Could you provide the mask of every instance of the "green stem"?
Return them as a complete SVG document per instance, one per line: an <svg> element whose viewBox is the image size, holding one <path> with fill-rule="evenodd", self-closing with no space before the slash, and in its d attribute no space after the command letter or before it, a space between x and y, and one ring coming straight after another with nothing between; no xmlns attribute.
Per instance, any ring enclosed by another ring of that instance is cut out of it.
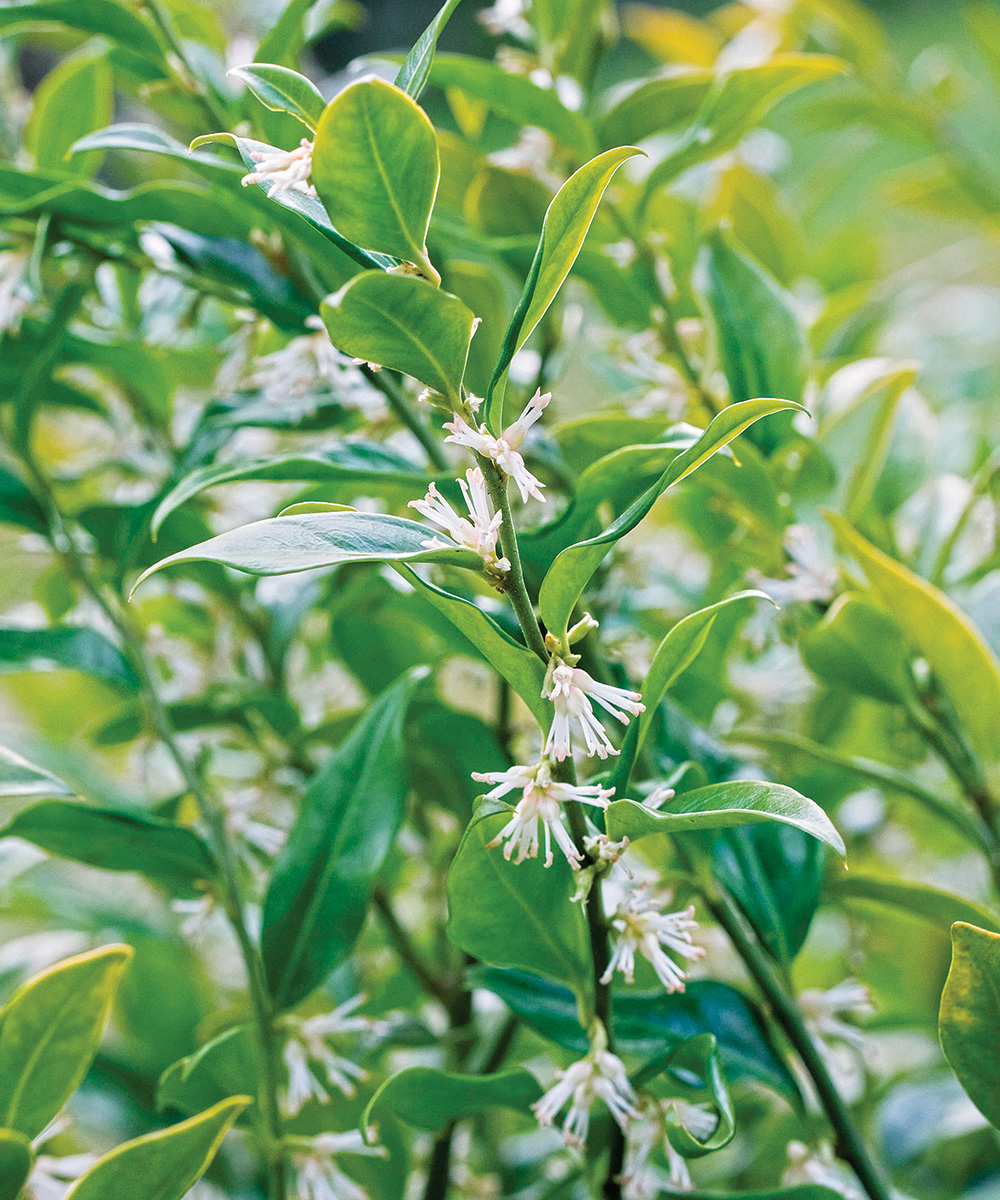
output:
<svg viewBox="0 0 1000 1200"><path fill-rule="evenodd" d="M831 1077L822 1056L805 1025L796 1000L785 987L778 972L766 953L747 929L734 903L722 889L710 884L702 889L705 901L714 918L726 932L754 980L768 1002L775 1018L798 1055L810 1077L837 1140L837 1154L851 1166L871 1200L892 1200L889 1186L871 1158L858 1130Z"/></svg>
<svg viewBox="0 0 1000 1200"><path fill-rule="evenodd" d="M482 471L494 507L501 515L500 540L504 555L511 564L507 576L505 590L510 600L529 648L548 664L550 657L525 584L516 532L508 497L508 481L494 461L476 453L477 461Z"/></svg>
<svg viewBox="0 0 1000 1200"><path fill-rule="evenodd" d="M447 1008L451 1007L453 1000L452 993L445 981L436 977L413 945L408 934L399 922L391 905L389 898L382 889L376 889L372 900L384 924L394 948L402 961L409 969L427 993Z"/></svg>
<svg viewBox="0 0 1000 1200"><path fill-rule="evenodd" d="M174 76L179 85L195 99L208 119L220 130L225 130L229 123L228 115L212 93L206 88L193 69L174 27L169 13L165 12L159 0L145 0L144 6L149 14Z"/></svg>
<svg viewBox="0 0 1000 1200"><path fill-rule="evenodd" d="M376 371L366 364L361 369L367 380L385 396L393 412L418 440L436 469L443 471L448 470L448 461L441 448L426 425L420 421L402 390L391 377L387 376L385 371Z"/></svg>

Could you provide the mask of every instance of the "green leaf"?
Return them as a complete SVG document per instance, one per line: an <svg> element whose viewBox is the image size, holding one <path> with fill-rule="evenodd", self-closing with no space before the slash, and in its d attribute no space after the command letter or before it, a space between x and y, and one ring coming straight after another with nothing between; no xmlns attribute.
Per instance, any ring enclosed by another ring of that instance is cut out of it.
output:
<svg viewBox="0 0 1000 1200"><path fill-rule="evenodd" d="M839 596L818 624L806 632L800 642L803 659L808 668L825 682L883 702L910 705L918 699L910 665L912 654L898 624L886 611L856 592Z"/></svg>
<svg viewBox="0 0 1000 1200"><path fill-rule="evenodd" d="M522 643L514 640L481 608L469 600L455 595L425 580L402 564L394 568L416 588L419 593L459 629L482 656L516 691L542 728L547 728L551 714L549 703L541 698L546 665Z"/></svg>
<svg viewBox="0 0 1000 1200"><path fill-rule="evenodd" d="M30 1141L26 1136L14 1130L0 1129L0 1200L17 1200L32 1169L34 1157Z"/></svg>
<svg viewBox="0 0 1000 1200"><path fill-rule="evenodd" d="M199 1115L168 1128L125 1143L101 1158L66 1194L67 1200L182 1200L209 1166L230 1127L251 1101L248 1096L235 1096L225 1100Z"/></svg>
<svg viewBox="0 0 1000 1200"><path fill-rule="evenodd" d="M49 1124L81 1083L98 1048L105 1023L122 971L132 956L131 947L116 944L64 960L33 977L17 990L0 1015L0 1125L34 1138Z"/></svg>
<svg viewBox="0 0 1000 1200"><path fill-rule="evenodd" d="M942 996L939 1023L939 1032L944 1053L963 1088L980 1111L994 1126L1000 1128L1000 1046L996 1032L1000 1024L1000 935L957 921L952 927L953 959Z"/></svg>
<svg viewBox="0 0 1000 1200"><path fill-rule="evenodd" d="M562 185L547 209L535 254L519 301L506 333L501 354L496 364L487 394L484 416L487 425L496 434L503 423L503 399L506 373L514 356L527 339L550 306L570 271L581 249L602 197L614 174L623 162L643 152L633 147L619 147L597 156L578 170Z"/></svg>
<svg viewBox="0 0 1000 1200"><path fill-rule="evenodd" d="M447 0L413 46L403 62L394 82L395 86L417 101L426 83L434 59L438 38L461 0Z"/></svg>
<svg viewBox="0 0 1000 1200"><path fill-rule="evenodd" d="M29 762L20 755L6 747L0 746L0 798L39 797L66 796L74 794L74 789L50 772Z"/></svg>
<svg viewBox="0 0 1000 1200"><path fill-rule="evenodd" d="M264 458L218 462L196 468L174 485L158 504L151 520L151 528L154 535L173 511L206 489L230 482L253 480L268 481L306 481L359 484L359 491L378 495L380 484L400 488L425 489L429 478L425 471L380 443L365 441L348 441L324 450L299 450Z"/></svg>
<svg viewBox="0 0 1000 1200"><path fill-rule="evenodd" d="M67 161L71 148L78 139L106 125L113 116L112 74L106 54L69 57L52 70L34 92L31 115L24 131L25 146L32 152L39 169L88 175L96 173L102 156L94 153Z"/></svg>
<svg viewBox="0 0 1000 1200"><path fill-rule="evenodd" d="M456 54L438 54L430 70L428 82L448 91L454 89L486 105L489 109L521 126L530 126L543 129L568 150L581 157L590 157L595 151L594 136L585 117L565 106L554 89L540 86L526 75L507 71L488 59Z"/></svg>
<svg viewBox="0 0 1000 1200"><path fill-rule="evenodd" d="M157 1112L174 1109L189 1115L194 1115L234 1094L254 1094L259 1076L259 1056L257 1040L250 1025L240 1025L226 1030L191 1054L175 1062L164 1071L158 1082L156 1094Z"/></svg>
<svg viewBox="0 0 1000 1200"><path fill-rule="evenodd" d="M762 822L778 822L796 827L825 843L843 857L846 852L843 840L823 810L815 803L787 786L767 782L738 780L714 784L683 793L668 803L668 810L654 810L634 801L625 799L611 802L606 814L607 834L614 841L620 841L624 835L633 840L656 833L676 834L694 830L720 829Z"/></svg>
<svg viewBox="0 0 1000 1200"><path fill-rule="evenodd" d="M47 521L44 511L32 493L17 475L0 464L0 523L7 523L43 534L47 531Z"/></svg>
<svg viewBox="0 0 1000 1200"><path fill-rule="evenodd" d="M288 1008L313 991L349 955L363 926L372 887L402 822L408 784L403 738L403 721L414 690L426 672L418 668L383 693L311 781L288 841L275 863L264 904L261 944L268 984L278 1006Z"/></svg>
<svg viewBox="0 0 1000 1200"><path fill-rule="evenodd" d="M740 67L718 74L714 84L706 94L697 116L674 148L653 169L647 178L640 205L645 208L656 191L693 166L733 149L744 135L761 123L771 108L784 96L808 84L833 77L844 69L843 61L826 55L789 53L773 55L767 62L747 67Z"/></svg>
<svg viewBox="0 0 1000 1200"><path fill-rule="evenodd" d="M636 82L632 81L603 98L603 112L595 126L602 146L612 146L627 141L640 141L654 134L688 123L696 116L714 81L714 73L710 68L677 64L672 64L662 76Z"/></svg>
<svg viewBox="0 0 1000 1200"><path fill-rule="evenodd" d="M790 965L803 946L819 903L825 855L822 844L801 830L785 824L760 824L720 831L712 841L711 858L713 877L729 891L761 941L780 962Z"/></svg>
<svg viewBox="0 0 1000 1200"><path fill-rule="evenodd" d="M676 1111L671 1110L666 1121L667 1138L671 1146L686 1159L698 1158L723 1148L733 1140L736 1132L735 1116L722 1070L717 1039L710 1033L703 1033L685 1040L645 1066L633 1079L635 1086L657 1084L661 1075L667 1076L666 1092L694 1104L712 1104L718 1123L708 1136L700 1136L686 1127Z"/></svg>
<svg viewBox="0 0 1000 1200"><path fill-rule="evenodd" d="M87 804L48 799L22 811L0 832L0 837L19 837L52 854L106 870L138 872L179 896L200 895L216 874L215 863L204 841L190 829L137 810L92 807Z"/></svg>
<svg viewBox="0 0 1000 1200"><path fill-rule="evenodd" d="M268 63L255 63L245 66L231 68L228 73L244 82L262 104L273 111L287 113L297 118L311 131L316 131L327 102L319 90L309 79L295 71L282 66Z"/></svg>
<svg viewBox="0 0 1000 1200"><path fill-rule="evenodd" d="M571 867L558 853L551 867L545 868L542 856L516 864L505 859L501 848L486 849L510 818L511 810L504 804L500 812L494 804L484 804L467 828L447 876L448 917L447 932L452 942L470 956L495 966L521 968L570 985L586 1010L591 1005L592 977L586 919L581 906L569 902L574 888Z"/></svg>
<svg viewBox="0 0 1000 1200"><path fill-rule="evenodd" d="M734 1080L754 1079L797 1103L800 1099L797 1085L773 1043L766 1020L739 991L729 985L707 980L690 980L683 994L621 992L615 995L613 1011L615 1041L620 1052L642 1056L662 1053L664 1048L679 1044L682 1040L708 1031L716 1036L727 1075ZM585 1032L579 1023L577 1002L569 989L528 972L477 966L467 973L470 984L493 991L534 1031L575 1053L585 1053L589 1047Z"/></svg>
<svg viewBox="0 0 1000 1200"><path fill-rule="evenodd" d="M415 276L371 272L360 274L322 303L321 313L332 343L346 354L400 371L414 377L458 406L474 319L472 312L456 297Z"/></svg>
<svg viewBox="0 0 1000 1200"><path fill-rule="evenodd" d="M875 597L888 609L912 645L923 655L952 705L974 749L990 763L1000 758L1000 723L995 718L1000 709L1000 663L971 621L944 593L872 545L841 518L831 513L825 515L842 550L852 556L864 571Z"/></svg>
<svg viewBox="0 0 1000 1200"><path fill-rule="evenodd" d="M827 891L836 899L849 902L854 901L869 902L901 909L938 927L963 922L1000 934L1000 918L979 903L926 884L852 872L827 882Z"/></svg>
<svg viewBox="0 0 1000 1200"><path fill-rule="evenodd" d="M676 680L693 662L703 647L720 612L732 605L755 599L771 600L765 593L748 589L680 619L666 635L657 648L641 689L646 710L630 723L610 781L619 795L626 789L636 757L644 742L651 722L663 697Z"/></svg>
<svg viewBox="0 0 1000 1200"><path fill-rule="evenodd" d="M262 520L240 527L172 555L149 567L138 579L132 592L152 573L179 562L211 561L254 575L282 575L348 562L439 562L480 571L483 559L472 551L457 548L427 549L424 544L435 532L409 519L381 514L336 511L290 515Z"/></svg>
<svg viewBox="0 0 1000 1200"><path fill-rule="evenodd" d="M138 686L137 677L119 649L100 632L86 627L54 627L45 629L30 629L12 628L0 629L0 669L50 666L80 671L120 688L133 689Z"/></svg>
<svg viewBox="0 0 1000 1200"><path fill-rule="evenodd" d="M807 343L804 332L788 296L763 268L738 248L732 238L718 230L707 238L698 263L700 290L713 327L720 364L728 383L732 402L742 402L757 396L775 396L800 403L806 380Z"/></svg>
<svg viewBox="0 0 1000 1200"><path fill-rule="evenodd" d="M539 595L540 612L546 628L559 638L565 631L574 607L593 574L616 541L634 529L648 513L663 492L686 477L760 418L779 411L800 408L797 404L782 399L755 399L729 406L716 416L694 446L677 456L657 481L615 521L599 535L573 545L560 553L544 578Z"/></svg>
<svg viewBox="0 0 1000 1200"><path fill-rule="evenodd" d="M843 1200L844 1192L823 1185L815 1184L806 1184L783 1188L771 1188L756 1191L724 1192L709 1192L696 1189L685 1193L686 1200Z"/></svg>
<svg viewBox="0 0 1000 1200"><path fill-rule="evenodd" d="M125 5L114 0L40 0L36 2L9 4L0 9L0 34L6 35L44 29L55 23L84 33L102 35L159 69L154 76L167 77L164 54L156 37L149 25Z"/></svg>
<svg viewBox="0 0 1000 1200"><path fill-rule="evenodd" d="M411 263L436 284L441 281L428 257L425 241L438 184L440 170L436 132L425 114L407 93L379 79L365 79L346 87L326 108L317 127L312 163L312 181L335 227L351 241L366 249L389 254Z"/></svg>
<svg viewBox="0 0 1000 1200"><path fill-rule="evenodd" d="M365 1110L361 1123L363 1130L376 1123L384 1112L390 1112L409 1124L425 1130L436 1131L452 1121L503 1106L526 1114L543 1091L532 1075L520 1067L488 1075L462 1074L419 1066L406 1069L390 1077L378 1088Z"/></svg>

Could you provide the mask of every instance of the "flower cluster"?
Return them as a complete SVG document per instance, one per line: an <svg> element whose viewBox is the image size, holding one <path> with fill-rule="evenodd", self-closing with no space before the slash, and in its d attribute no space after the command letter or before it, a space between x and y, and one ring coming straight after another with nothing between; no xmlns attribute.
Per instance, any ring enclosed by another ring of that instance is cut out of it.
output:
<svg viewBox="0 0 1000 1200"><path fill-rule="evenodd" d="M588 755L604 759L618 752L612 744L602 723L593 711L592 700L626 726L631 717L645 711L639 693L596 681L585 671L554 656L549 665L543 695L553 703L554 715L544 750L560 762L572 754L572 732L575 723L582 734Z"/></svg>
<svg viewBox="0 0 1000 1200"><path fill-rule="evenodd" d="M512 477L524 503L531 497L544 502L543 485L527 468L519 451L530 428L540 417L551 398L551 393L543 393L538 389L517 420L503 431L499 437L492 435L485 425L472 426L458 413L443 427L450 431L446 441L469 448L478 454L495 462L506 476Z"/></svg>
<svg viewBox="0 0 1000 1200"><path fill-rule="evenodd" d="M691 1190L692 1182L686 1160L673 1146L667 1134L667 1117L671 1116L693 1134L704 1141L715 1130L718 1120L714 1113L681 1099L662 1100L645 1097L640 1109L640 1119L631 1123L622 1178L622 1194L625 1200L650 1200L664 1190L682 1192ZM666 1175L656 1169L651 1157L659 1144L664 1150L668 1170Z"/></svg>
<svg viewBox="0 0 1000 1200"><path fill-rule="evenodd" d="M242 183L245 187L252 183L268 186L268 195L273 197L283 192L294 190L317 199L316 189L309 182L312 166L313 143L303 137L299 146L290 151L252 151L251 158L257 164L254 170L243 177Z"/></svg>
<svg viewBox="0 0 1000 1200"><path fill-rule="evenodd" d="M496 553L502 514L493 512L482 471L477 467L467 471L465 480L458 480L469 515L458 514L432 481L423 499L410 501L409 505L447 534L455 544L471 550L482 557L487 574L501 581L510 569L510 561ZM422 544L429 549L448 548L448 544L435 536Z"/></svg>
<svg viewBox="0 0 1000 1200"><path fill-rule="evenodd" d="M627 1128L629 1119L638 1116L637 1099L622 1060L606 1049L606 1034L599 1024L588 1055L558 1074L558 1081L532 1107L541 1125L552 1125L568 1101L570 1106L562 1126L565 1141L570 1145L582 1147L586 1141L592 1105L598 1098L605 1103L615 1121L623 1131Z"/></svg>
<svg viewBox="0 0 1000 1200"><path fill-rule="evenodd" d="M302 1147L293 1152L292 1159L296 1173L297 1194L300 1200L368 1200L365 1191L338 1167L335 1156L344 1153L383 1158L388 1154L384 1148L367 1145L357 1129L342 1133L322 1133L310 1139L301 1139Z"/></svg>
<svg viewBox="0 0 1000 1200"><path fill-rule="evenodd" d="M668 954L668 950L693 962L705 955L705 949L692 943L692 931L698 927L692 905L683 910L667 913L659 911L673 899L670 893L653 895L645 886L640 885L629 890L610 920L615 933L612 956L600 982L609 984L615 971L620 970L628 983L633 983L636 951L648 961L668 993L684 991L686 978L684 971Z"/></svg>
<svg viewBox="0 0 1000 1200"><path fill-rule="evenodd" d="M355 1094L355 1081L367 1078L367 1073L355 1063L335 1053L327 1042L328 1038L345 1034L372 1031L374 1020L355 1012L366 998L361 994L350 999L328 1013L320 1014L297 1023L290 1029L283 1056L288 1075L288 1083L284 1098L284 1107L289 1116L295 1116L312 1098L324 1104L330 1100L327 1085L340 1091L349 1098ZM325 1083L312 1068L318 1063L325 1077Z"/></svg>

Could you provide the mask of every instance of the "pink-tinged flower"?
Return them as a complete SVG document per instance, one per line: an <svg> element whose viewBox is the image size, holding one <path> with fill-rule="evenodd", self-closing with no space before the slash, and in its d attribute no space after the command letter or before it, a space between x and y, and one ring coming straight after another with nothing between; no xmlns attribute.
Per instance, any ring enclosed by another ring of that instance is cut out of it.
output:
<svg viewBox="0 0 1000 1200"><path fill-rule="evenodd" d="M523 792L510 820L487 847L492 848L505 841L504 856L509 861L516 850L515 864L537 857L539 851L540 823L544 830L545 846L545 867L551 866L554 860L551 843L553 838L571 866L576 869L582 865L582 859L562 819L562 805L570 800L606 809L613 790L594 785L574 785L552 780L550 763L543 760L534 767L516 766L502 772L474 773L472 777L476 781L495 785L487 795L488 799L500 799L517 788Z"/></svg>
<svg viewBox="0 0 1000 1200"><path fill-rule="evenodd" d="M548 683L543 695L554 703L555 713L544 750L560 761L568 757L572 751L571 731L574 722L579 725L587 748L588 756L596 755L602 759L618 753L612 744L601 721L594 713L591 702L593 700L623 724L628 724L631 717L645 710L639 693L595 681L585 670L562 663L551 668Z"/></svg>
<svg viewBox="0 0 1000 1200"><path fill-rule="evenodd" d="M468 516L460 515L440 492L432 481L425 497L420 500L410 501L409 505L447 534L457 544L473 551L481 556L487 569L496 574L505 574L510 568L509 560L497 556L497 546L502 515L493 513L483 475L479 467L466 471L466 480L459 480L468 511ZM435 537L423 543L428 548L448 548L446 543Z"/></svg>
<svg viewBox="0 0 1000 1200"><path fill-rule="evenodd" d="M592 1105L597 1098L606 1104L617 1124L625 1131L630 1118L638 1116L636 1098L623 1063L617 1056L603 1048L594 1047L586 1058L578 1061L559 1074L558 1082L531 1107L541 1125L552 1125L568 1101L570 1106L562 1127L565 1140L570 1145L581 1146L585 1145Z"/></svg>
<svg viewBox="0 0 1000 1200"><path fill-rule="evenodd" d="M466 447L496 462L502 471L513 479L524 503L531 495L543 502L545 498L541 490L544 486L526 467L519 449L532 425L539 419L551 397L550 393L543 393L538 389L517 420L505 429L499 437L494 437L484 424L475 429L457 414L443 426L450 432L446 440Z"/></svg>
<svg viewBox="0 0 1000 1200"><path fill-rule="evenodd" d="M242 182L244 186L254 183L269 186L267 195L272 196L285 191L295 190L315 198L318 194L309 182L312 164L313 143L303 137L299 146L288 152L277 150L273 153L262 151L252 151L251 158L257 164L254 170L243 177Z"/></svg>
<svg viewBox="0 0 1000 1200"><path fill-rule="evenodd" d="M634 979L635 956L637 952L649 962L668 993L685 990L685 971L669 956L668 951L692 961L704 956L704 949L693 944L691 931L697 928L693 906L677 912L661 913L659 908L670 899L669 894L658 897L650 895L644 887L635 887L618 907L611 921L615 934L611 958L601 980L605 984L609 983L615 970L620 970L630 984Z"/></svg>

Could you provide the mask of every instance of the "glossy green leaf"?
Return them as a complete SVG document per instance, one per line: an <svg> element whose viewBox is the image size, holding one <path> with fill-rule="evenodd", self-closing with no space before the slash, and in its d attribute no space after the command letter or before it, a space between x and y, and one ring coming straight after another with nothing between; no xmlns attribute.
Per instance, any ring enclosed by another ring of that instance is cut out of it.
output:
<svg viewBox="0 0 1000 1200"><path fill-rule="evenodd" d="M435 16L408 53L401 66L394 81L395 86L417 100L425 85L433 62L439 37L461 0L446 0Z"/></svg>
<svg viewBox="0 0 1000 1200"><path fill-rule="evenodd" d="M235 1096L221 1102L205 1112L168 1128L125 1143L104 1156L76 1182L66 1195L66 1200L181 1200L208 1168L230 1127L251 1101L248 1096Z"/></svg>
<svg viewBox="0 0 1000 1200"><path fill-rule="evenodd" d="M455 595L425 580L403 565L397 565L395 569L414 586L421 595L459 629L472 645L511 686L535 717L541 727L545 728L551 715L548 703L542 699L545 664L522 643L514 640L480 607L469 600Z"/></svg>
<svg viewBox="0 0 1000 1200"><path fill-rule="evenodd" d="M427 488L428 477L425 471L380 443L365 441L348 441L324 450L293 451L270 457L212 463L195 469L176 483L160 501L150 522L154 536L169 515L184 503L205 490L226 483L240 481L298 481L333 482L359 485L359 491L374 495L383 484L398 488L410 487L414 492Z"/></svg>
<svg viewBox="0 0 1000 1200"><path fill-rule="evenodd" d="M798 828L828 845L843 857L846 853L843 841L824 811L815 803L788 787L768 782L737 780L707 786L683 793L667 803L664 809L654 810L634 801L625 799L612 802L606 813L607 834L615 842L626 836L633 840L656 833L676 834L694 830L720 829L762 822L779 822Z"/></svg>
<svg viewBox="0 0 1000 1200"><path fill-rule="evenodd" d="M570 985L586 1009L592 994L592 976L586 918L580 905L569 903L574 887L571 868L558 852L547 869L542 856L516 864L505 859L501 848L486 849L511 818L509 806L483 803L467 829L449 871L447 885L449 916L446 932L453 943L474 958L495 966L527 969Z"/></svg>
<svg viewBox="0 0 1000 1200"><path fill-rule="evenodd" d="M14 751L0 745L0 798L69 796L74 794L74 789L56 776L43 768L34 765Z"/></svg>
<svg viewBox="0 0 1000 1200"><path fill-rule="evenodd" d="M335 511L286 516L262 520L240 527L161 560L141 575L133 591L151 574L175 563L203 561L215 562L254 575L280 575L348 562L441 562L478 571L482 566L482 559L471 551L459 549L426 549L425 544L435 531L409 519L381 514Z"/></svg>
<svg viewBox="0 0 1000 1200"><path fill-rule="evenodd" d="M365 1110L362 1120L363 1130L378 1122L385 1113L391 1113L409 1124L422 1129L436 1131L452 1121L498 1107L529 1113L530 1105L542 1095L542 1089L532 1075L520 1067L488 1075L462 1074L417 1066L402 1071L386 1080L375 1093Z"/></svg>
<svg viewBox="0 0 1000 1200"><path fill-rule="evenodd" d="M560 144L580 157L589 157L595 150L594 137L584 116L566 107L554 89L540 86L525 75L506 71L497 64L486 59L456 54L438 54L430 70L428 82L447 90L456 90L487 106L491 110L519 125L541 128L554 137Z"/></svg>
<svg viewBox="0 0 1000 1200"><path fill-rule="evenodd" d="M315 131L326 105L326 101L316 86L308 79L297 72L283 66L266 63L256 63L233 68L227 73L241 80L261 102L272 111L287 113L297 118L311 131Z"/></svg>
<svg viewBox="0 0 1000 1200"><path fill-rule="evenodd" d="M826 514L842 550L856 560L864 572L876 598L889 610L911 644L923 655L954 708L968 738L979 754L992 763L1000 757L1000 725L994 717L1000 710L1000 663L971 621L944 593L875 547L837 515Z"/></svg>
<svg viewBox="0 0 1000 1200"><path fill-rule="evenodd" d="M802 401L807 369L807 344L804 332L790 300L778 284L758 263L740 250L730 236L718 230L707 238L698 263L701 294L713 327L718 356L733 402L742 402L757 396L774 396L797 402Z"/></svg>
<svg viewBox="0 0 1000 1200"><path fill-rule="evenodd" d="M20 1132L34 1139L58 1113L82 1081L97 1050L120 976L133 953L128 945L112 945L64 960L28 980L11 998L0 1015L0 1126Z"/></svg>
<svg viewBox="0 0 1000 1200"><path fill-rule="evenodd" d="M911 653L899 625L881 608L860 594L848 593L837 598L818 625L807 631L800 642L803 659L811 671L826 682L883 702L909 705L916 701L917 695L910 665Z"/></svg>
<svg viewBox="0 0 1000 1200"><path fill-rule="evenodd" d="M690 123L697 114L715 79L714 72L709 68L676 64L669 66L661 76L629 83L603 98L603 111L595 126L602 145L611 146L627 141L640 141L654 134Z"/></svg>
<svg viewBox="0 0 1000 1200"><path fill-rule="evenodd" d="M0 9L0 33L7 34L35 30L43 30L52 25L60 25L83 33L102 35L149 63L160 67L165 77L166 73L164 53L152 29L139 15L117 0L39 0L35 2L9 4Z"/></svg>
<svg viewBox="0 0 1000 1200"><path fill-rule="evenodd" d="M646 711L630 723L618 759L612 772L611 784L619 795L627 788L635 758L642 746L660 701L677 679L693 662L703 647L720 612L732 605L756 599L771 600L765 593L748 589L687 616L676 623L657 647L641 689Z"/></svg>
<svg viewBox="0 0 1000 1200"><path fill-rule="evenodd" d="M112 119L113 103L112 74L105 54L70 57L53 69L34 92L32 110L24 135L26 144L40 169L92 175L100 164L101 156L98 152L69 159L70 149L78 139L106 125Z"/></svg>
<svg viewBox="0 0 1000 1200"><path fill-rule="evenodd" d="M942 996L939 1023L941 1042L948 1061L970 1099L992 1124L1000 1129L1000 1047L996 1032L1000 1024L1000 935L957 921L952 927L953 959Z"/></svg>
<svg viewBox="0 0 1000 1200"><path fill-rule="evenodd" d="M141 811L92 807L87 804L48 799L21 811L0 832L0 837L19 837L52 854L106 870L139 872L177 895L199 895L216 874L214 861L204 841L192 830Z"/></svg>
<svg viewBox="0 0 1000 1200"><path fill-rule="evenodd" d="M574 607L594 572L615 543L637 526L648 513L663 492L686 477L760 418L779 411L798 408L793 402L777 399L755 399L729 406L716 416L696 444L677 456L657 481L615 521L599 535L573 545L560 553L543 580L539 598L542 620L549 631L558 637L565 631Z"/></svg>
<svg viewBox="0 0 1000 1200"><path fill-rule="evenodd" d="M615 995L613 1012L615 1039L620 1052L646 1057L656 1055L688 1038L707 1032L716 1035L726 1075L734 1080L754 1079L797 1103L800 1098L795 1080L773 1042L765 1019L739 991L729 985L707 980L690 980L684 993L639 993L624 991ZM476 966L467 973L471 984L493 991L532 1029L576 1054L585 1053L589 1045L578 1019L578 1008L571 990L529 972Z"/></svg>
<svg viewBox="0 0 1000 1200"><path fill-rule="evenodd" d="M379 79L365 79L346 87L326 108L317 127L312 162L312 181L335 227L348 239L367 250L380 251L416 265L427 278L438 284L439 277L428 257L425 241L440 172L436 133L425 114L407 93Z"/></svg>
<svg viewBox="0 0 1000 1200"><path fill-rule="evenodd" d="M472 312L457 298L416 276L369 272L356 277L322 304L321 313L332 343L346 354L409 374L457 405L459 401L474 319Z"/></svg>
<svg viewBox="0 0 1000 1200"><path fill-rule="evenodd" d="M285 1009L312 992L349 955L363 925L373 884L402 822L408 785L403 739L403 723L410 698L425 672L417 669L383 693L311 781L288 841L276 860L264 904L261 943L268 984L276 1003Z"/></svg>
<svg viewBox="0 0 1000 1200"><path fill-rule="evenodd" d="M643 1067L633 1078L634 1085L651 1086L659 1092L661 1084L666 1094L703 1106L703 1112L710 1106L716 1118L715 1128L706 1135L688 1128L676 1110L669 1110L666 1120L666 1132L669 1143L685 1159L699 1158L723 1148L733 1140L736 1132L735 1115L723 1074L717 1040L712 1033L703 1033L687 1039Z"/></svg>
<svg viewBox="0 0 1000 1200"><path fill-rule="evenodd" d="M484 419L491 430L498 432L503 423L503 399L506 374L514 356L530 335L551 304L570 271L581 249L602 197L614 174L624 162L642 152L633 147L619 147L597 156L574 173L561 187L547 209L535 254L520 298L506 333L501 354L495 366L486 399Z"/></svg>
<svg viewBox="0 0 1000 1200"><path fill-rule="evenodd" d="M0 1128L0 1200L17 1200L32 1169L34 1158L30 1140L24 1135L14 1130Z"/></svg>
<svg viewBox="0 0 1000 1200"><path fill-rule="evenodd" d="M838 59L826 55L787 53L775 55L765 62L720 73L706 94L698 114L677 144L653 169L647 179L642 199L643 205L648 204L655 192L692 167L733 149L743 137L760 123L779 99L808 84L833 77L843 70L844 64Z"/></svg>
<svg viewBox="0 0 1000 1200"><path fill-rule="evenodd" d="M226 1030L191 1054L174 1063L164 1071L157 1084L156 1099L157 1111L175 1109L188 1115L195 1115L233 1094L254 1094L259 1076L258 1047L252 1026L240 1025Z"/></svg>
<svg viewBox="0 0 1000 1200"><path fill-rule="evenodd" d="M834 898L843 901L869 902L901 909L938 927L963 922L1000 934L1000 917L981 904L927 884L873 875L850 873L828 881L827 889Z"/></svg>
<svg viewBox="0 0 1000 1200"><path fill-rule="evenodd" d="M136 676L119 649L104 635L90 628L65 626L44 629L0 628L0 670L7 669L54 667L80 671L120 688L132 689L137 686Z"/></svg>

